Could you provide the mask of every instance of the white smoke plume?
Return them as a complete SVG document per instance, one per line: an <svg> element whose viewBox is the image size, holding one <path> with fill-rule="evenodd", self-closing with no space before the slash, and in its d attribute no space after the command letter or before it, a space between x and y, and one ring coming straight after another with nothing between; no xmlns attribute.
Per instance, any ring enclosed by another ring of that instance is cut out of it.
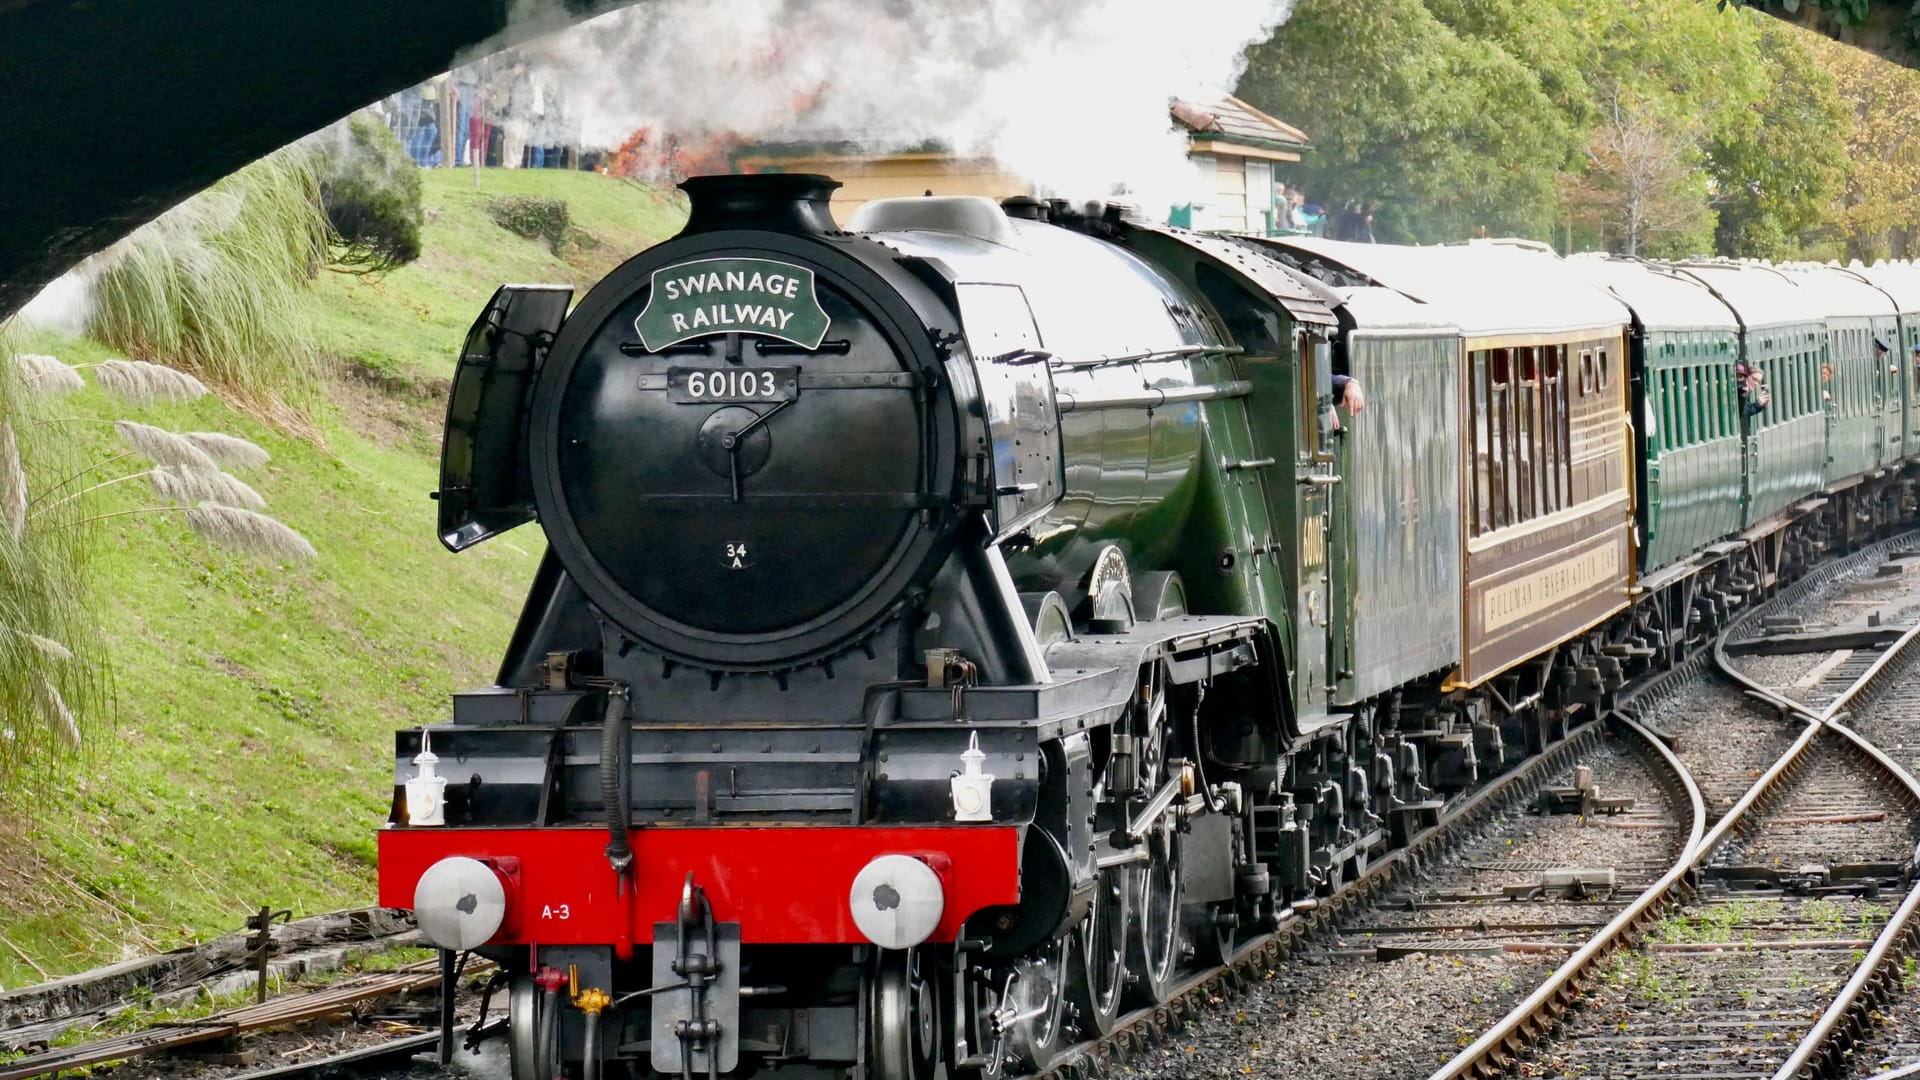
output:
<svg viewBox="0 0 1920 1080"><path fill-rule="evenodd" d="M642 127L683 137L729 133L753 141L849 141L879 153L937 142L963 156L989 158L1064 198L1104 198L1124 189L1143 208L1186 201L1195 177L1168 112L1169 98L1207 99L1231 90L1243 69L1245 48L1268 37L1290 12L1294 0L1216 0L1150 5L1133 0L920 0L647 0L531 42L518 52L584 109L584 142L611 147ZM515 0L515 28L560 27L567 19L550 0Z"/></svg>

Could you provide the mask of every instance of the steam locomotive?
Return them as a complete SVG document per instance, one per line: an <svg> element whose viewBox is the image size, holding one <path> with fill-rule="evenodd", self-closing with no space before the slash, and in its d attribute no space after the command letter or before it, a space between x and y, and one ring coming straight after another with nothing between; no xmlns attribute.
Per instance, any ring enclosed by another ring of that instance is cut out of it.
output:
<svg viewBox="0 0 1920 1080"><path fill-rule="evenodd" d="M901 1080L1030 1072L1296 912L1435 820L1448 799L1593 717L1633 669L1669 662L1741 604L1827 547L1871 535L1911 509L1902 432L1884 436L1853 475L1801 469L1788 484L1743 481L1767 426L1706 425L1739 408L1731 365L1761 345L1711 280L1782 271L1576 264L1512 247L1408 249L1208 236L1028 199L925 198L867 203L842 230L827 212L832 180L781 174L690 179L686 229L612 272L571 310L568 288L503 286L467 336L449 401L438 514L442 542L455 552L537 518L549 544L494 685L454 696L451 723L398 732L392 817L379 835L381 903L411 910L434 945L492 957L504 972L513 1076L745 1075L768 1069ZM1886 375L1822 327L1802 344L1886 390ZM1702 510L1686 483L1709 474L1734 514ZM1367 388L1364 412L1333 399L1336 370Z"/></svg>

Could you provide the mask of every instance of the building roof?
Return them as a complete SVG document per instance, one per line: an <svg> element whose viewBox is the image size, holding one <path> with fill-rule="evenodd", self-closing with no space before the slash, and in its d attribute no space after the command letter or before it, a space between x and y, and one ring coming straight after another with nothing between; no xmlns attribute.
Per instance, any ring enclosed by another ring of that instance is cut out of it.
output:
<svg viewBox="0 0 1920 1080"><path fill-rule="evenodd" d="M1265 113L1230 94L1202 102L1175 100L1170 107L1171 117L1194 138L1207 138L1226 143L1261 146L1279 146L1291 149L1307 149L1310 145L1307 135L1299 129Z"/></svg>

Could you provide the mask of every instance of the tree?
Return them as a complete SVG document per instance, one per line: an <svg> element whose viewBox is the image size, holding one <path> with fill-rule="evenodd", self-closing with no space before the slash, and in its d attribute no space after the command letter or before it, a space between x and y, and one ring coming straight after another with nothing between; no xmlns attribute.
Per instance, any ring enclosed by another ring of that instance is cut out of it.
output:
<svg viewBox="0 0 1920 1080"><path fill-rule="evenodd" d="M1833 223L1843 238L1847 256L1867 260L1890 254L1898 258L1915 254L1915 225L1920 222L1920 142L1912 137L1920 125L1920 74L1851 48L1817 40L1814 53L1832 74L1852 120L1845 150L1851 163Z"/></svg>
<svg viewBox="0 0 1920 1080"><path fill-rule="evenodd" d="M1798 238L1818 226L1846 178L1849 114L1832 75L1817 61L1805 31L1782 25L1762 28L1758 47L1767 90L1758 107L1759 124L1743 131L1727 133L1709 142L1708 159L1720 197L1714 249L1721 255L1784 258L1797 254Z"/></svg>
<svg viewBox="0 0 1920 1080"><path fill-rule="evenodd" d="M1718 9L1749 7L1904 67L1920 66L1920 11L1907 0L1718 0Z"/></svg>
<svg viewBox="0 0 1920 1080"><path fill-rule="evenodd" d="M1566 190L1569 210L1581 224L1600 233L1609 248L1631 256L1641 254L1684 255L1700 250L1711 231L1712 219L1701 163L1702 123L1665 119L1614 87L1607 90L1601 119L1586 145L1587 170L1569 179Z"/></svg>
<svg viewBox="0 0 1920 1080"><path fill-rule="evenodd" d="M1316 147L1285 179L1319 201L1337 205L1349 199L1383 204L1375 230L1380 239L1444 240L1469 236L1477 228L1544 238L1554 219L1556 174L1578 147L1577 133L1529 67L1494 39L1462 35L1438 19L1421 0L1303 0L1285 26L1269 41L1253 48L1238 94L1256 106L1303 127Z"/></svg>

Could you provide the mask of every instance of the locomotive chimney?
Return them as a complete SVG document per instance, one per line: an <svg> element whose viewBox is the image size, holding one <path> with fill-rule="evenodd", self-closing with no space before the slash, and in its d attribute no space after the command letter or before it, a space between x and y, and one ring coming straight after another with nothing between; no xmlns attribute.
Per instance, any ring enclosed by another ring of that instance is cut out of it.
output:
<svg viewBox="0 0 1920 1080"><path fill-rule="evenodd" d="M715 230L744 228L793 233L820 233L838 230L829 210L830 194L842 184L827 177L813 174L772 173L745 175L718 175L691 177L679 185L690 197L689 219L680 236Z"/></svg>
<svg viewBox="0 0 1920 1080"><path fill-rule="evenodd" d="M1001 207L1009 218L1037 221L1045 221L1050 219L1050 207L1038 199L1028 196L1014 196L1002 200Z"/></svg>

